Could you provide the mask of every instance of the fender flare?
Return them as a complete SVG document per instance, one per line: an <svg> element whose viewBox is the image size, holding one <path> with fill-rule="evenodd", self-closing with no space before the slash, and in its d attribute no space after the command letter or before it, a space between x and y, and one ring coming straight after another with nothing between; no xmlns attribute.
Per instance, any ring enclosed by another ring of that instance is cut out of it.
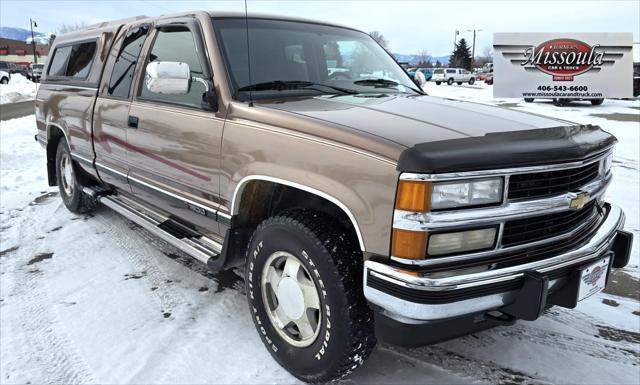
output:
<svg viewBox="0 0 640 385"><path fill-rule="evenodd" d="M232 199L231 210L231 215L237 215L239 208L241 195L248 182L258 180L282 184L288 186L314 194L331 202L341 209L349 218L356 233L361 250L366 251L363 237L357 221L350 209L343 203L339 200L331 195L312 187L280 178L263 175L249 175L242 178L237 184L234 191Z"/></svg>

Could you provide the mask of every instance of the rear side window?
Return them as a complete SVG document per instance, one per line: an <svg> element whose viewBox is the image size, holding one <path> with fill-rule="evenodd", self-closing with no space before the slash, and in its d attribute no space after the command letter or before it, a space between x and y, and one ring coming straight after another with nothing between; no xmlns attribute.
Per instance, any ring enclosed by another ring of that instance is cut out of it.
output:
<svg viewBox="0 0 640 385"><path fill-rule="evenodd" d="M96 51L96 42L92 41L56 48L53 58L49 67L48 74L49 77L68 78L75 80L83 80L88 77Z"/></svg>
<svg viewBox="0 0 640 385"><path fill-rule="evenodd" d="M49 67L48 76L55 77L61 77L65 75L67 64L72 47L70 45L65 47L60 47L55 50L53 58Z"/></svg>
<svg viewBox="0 0 640 385"><path fill-rule="evenodd" d="M120 51L114 65L109 84L108 93L111 97L128 98L139 55L148 32L149 27L145 25L131 29L127 34L124 40Z"/></svg>
<svg viewBox="0 0 640 385"><path fill-rule="evenodd" d="M456 73L456 70L446 70L446 73Z"/></svg>

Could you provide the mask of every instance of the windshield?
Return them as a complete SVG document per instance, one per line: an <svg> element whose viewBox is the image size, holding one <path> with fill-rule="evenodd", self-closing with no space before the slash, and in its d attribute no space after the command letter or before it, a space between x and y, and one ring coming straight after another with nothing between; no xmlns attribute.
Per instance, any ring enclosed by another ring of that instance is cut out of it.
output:
<svg viewBox="0 0 640 385"><path fill-rule="evenodd" d="M37 69L43 69L44 65L42 64L36 64L32 66L34 67L32 68Z"/></svg>
<svg viewBox="0 0 640 385"><path fill-rule="evenodd" d="M236 97L240 100L248 100L250 92L253 99L273 98L325 94L360 93L406 93L417 94L416 86L394 59L367 34L349 29L309 23L249 18L220 18L213 21ZM250 52L247 52L247 25L248 23Z"/></svg>

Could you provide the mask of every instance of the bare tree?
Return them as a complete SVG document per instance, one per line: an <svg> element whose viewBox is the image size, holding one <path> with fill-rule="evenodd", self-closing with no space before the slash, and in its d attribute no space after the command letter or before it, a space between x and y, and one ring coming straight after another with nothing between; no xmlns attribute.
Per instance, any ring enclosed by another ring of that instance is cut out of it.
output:
<svg viewBox="0 0 640 385"><path fill-rule="evenodd" d="M64 34L72 32L78 30L83 29L87 27L87 23L84 21L80 21L82 22L78 22L71 24L63 24L57 27L57 33L61 35Z"/></svg>
<svg viewBox="0 0 640 385"><path fill-rule="evenodd" d="M476 58L476 65L480 67L484 66L484 64L493 62L492 55L493 57L493 50L492 46L488 45L486 46L485 46L482 52L482 56Z"/></svg>
<svg viewBox="0 0 640 385"><path fill-rule="evenodd" d="M426 49L424 49L419 51L417 55L416 55L418 60L417 65L417 67L426 67L428 68L432 66L430 60L431 58Z"/></svg>
<svg viewBox="0 0 640 385"><path fill-rule="evenodd" d="M373 31L368 34L372 37L372 38L386 50L388 51L389 49L389 43L382 33L378 31Z"/></svg>

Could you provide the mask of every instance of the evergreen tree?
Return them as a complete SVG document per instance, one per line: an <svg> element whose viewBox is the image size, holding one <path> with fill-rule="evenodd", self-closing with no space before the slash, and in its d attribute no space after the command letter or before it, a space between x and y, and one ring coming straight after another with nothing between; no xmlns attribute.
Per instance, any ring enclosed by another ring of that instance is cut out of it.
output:
<svg viewBox="0 0 640 385"><path fill-rule="evenodd" d="M451 55L449 61L449 67L456 68L464 68L471 71L472 59L470 49L465 39L461 38L457 43L454 50Z"/></svg>

